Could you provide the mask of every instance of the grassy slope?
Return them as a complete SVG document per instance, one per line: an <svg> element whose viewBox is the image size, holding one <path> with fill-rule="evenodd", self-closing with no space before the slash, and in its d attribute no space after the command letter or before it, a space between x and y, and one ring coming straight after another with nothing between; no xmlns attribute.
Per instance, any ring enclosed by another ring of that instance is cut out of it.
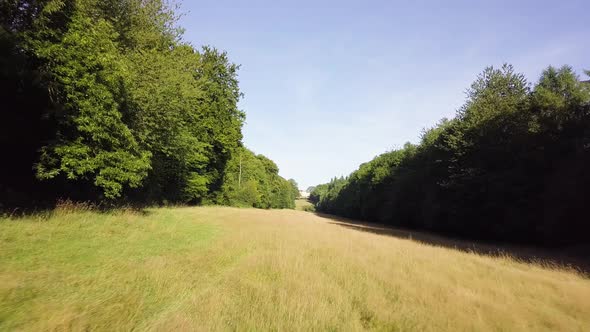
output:
<svg viewBox="0 0 590 332"><path fill-rule="evenodd" d="M295 202L295 209L301 211L311 211L315 210L315 209L314 205L307 200L305 199L296 199Z"/></svg>
<svg viewBox="0 0 590 332"><path fill-rule="evenodd" d="M572 272L548 269L503 258L492 258L349 229L309 213L285 210L279 211L207 207L150 210L147 215L124 213L111 215L88 213L60 213L48 220L0 220L0 330L98 329L103 330L223 330L227 329L254 330L359 330L363 329L455 331L460 330L588 330L590 326L590 281Z"/></svg>

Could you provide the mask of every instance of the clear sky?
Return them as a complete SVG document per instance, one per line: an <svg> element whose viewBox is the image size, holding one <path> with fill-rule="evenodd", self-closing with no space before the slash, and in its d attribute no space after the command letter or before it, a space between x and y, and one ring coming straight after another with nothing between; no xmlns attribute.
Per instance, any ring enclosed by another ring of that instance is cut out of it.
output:
<svg viewBox="0 0 590 332"><path fill-rule="evenodd" d="M283 177L296 179L302 189L329 181L333 176L347 175L361 164L384 152L402 146L406 141L417 142L422 129L434 125L441 117L452 117L464 101L464 91L486 66L508 62L534 82L546 66L569 64L579 73L590 68L590 23L590 0L572 1L343 1L302 0L298 1L233 1L221 0L185 1L180 8L185 14L180 23L186 30L185 39L196 46L207 44L227 51L231 61L242 65L239 75L241 90L245 95L239 106L248 115L244 129L244 144L257 153L262 153L276 162Z"/></svg>

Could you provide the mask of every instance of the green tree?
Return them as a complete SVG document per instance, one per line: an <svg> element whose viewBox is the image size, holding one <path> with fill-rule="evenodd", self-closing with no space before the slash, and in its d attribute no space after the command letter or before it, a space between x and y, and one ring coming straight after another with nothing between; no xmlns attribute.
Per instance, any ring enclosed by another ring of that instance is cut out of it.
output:
<svg viewBox="0 0 590 332"><path fill-rule="evenodd" d="M241 97L237 77L239 67L231 62L227 54L212 47L195 48L182 40L182 29L177 26L175 8L162 0L47 0L41 1L12 0L0 2L0 75L2 79L2 94L10 111L2 114L2 146L9 146L15 157L13 169L18 175L14 181L9 175L0 177L0 196L20 198L13 201L26 201L33 196L48 200L60 197L97 201L150 203L171 202L196 204L222 201L229 164L241 152L242 127L246 115L236 106ZM249 192L244 200L257 207L285 206L281 199L285 186L275 164L266 157L249 156L256 170L244 183ZM21 134L24 126L39 129L32 135ZM35 165L37 180L30 170ZM24 186L23 195L14 194Z"/></svg>
<svg viewBox="0 0 590 332"><path fill-rule="evenodd" d="M58 101L62 106L59 111L52 114L58 124L55 140L43 148L40 161L37 166L38 176L43 179L50 179L62 174L70 180L89 179L104 192L105 197L112 198L120 196L124 185L139 187L149 168L150 152L140 148L128 125L124 122L125 112L119 101L124 93L122 89L127 79L125 65L121 60L121 55L114 40L118 34L107 21L101 18L93 19L81 12L73 14L65 32L57 42L45 39L46 27L42 28L28 39L28 43L43 64L42 69L49 82L52 93L51 98ZM54 1L57 8L45 7L41 17L47 19L47 25L53 23L49 16L60 8Z"/></svg>
<svg viewBox="0 0 590 332"><path fill-rule="evenodd" d="M291 186L292 193L295 198L299 198L300 194L299 192L299 188L297 183L296 180L292 179L290 179L288 180Z"/></svg>
<svg viewBox="0 0 590 332"><path fill-rule="evenodd" d="M549 66L532 90L522 74L517 74L511 66L505 65L498 69L489 66L480 74L467 92L467 101L453 120L444 119L434 127L424 131L419 145L407 144L401 149L385 153L362 165L347 178L333 179L330 183L317 186L312 192L311 199L319 211L350 217L408 227L419 228L474 237L508 241L533 242L545 244L576 243L588 240L582 235L589 231L590 226L585 219L585 198L590 192L590 149L590 90L588 84L581 82L570 67L554 68Z"/></svg>

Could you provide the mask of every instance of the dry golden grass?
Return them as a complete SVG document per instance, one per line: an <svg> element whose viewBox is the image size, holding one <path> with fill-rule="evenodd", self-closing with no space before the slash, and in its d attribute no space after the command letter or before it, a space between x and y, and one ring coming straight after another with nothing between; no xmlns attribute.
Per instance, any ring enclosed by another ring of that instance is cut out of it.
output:
<svg viewBox="0 0 590 332"><path fill-rule="evenodd" d="M124 213L117 214L63 213L46 220L25 219L0 221L0 330L148 330L153 331L190 330L275 330L298 331L319 330L456 331L469 330L590 331L590 280L573 272L517 262L508 258L493 258L346 228L310 213L286 210L271 211L214 207L149 210L147 215Z"/></svg>

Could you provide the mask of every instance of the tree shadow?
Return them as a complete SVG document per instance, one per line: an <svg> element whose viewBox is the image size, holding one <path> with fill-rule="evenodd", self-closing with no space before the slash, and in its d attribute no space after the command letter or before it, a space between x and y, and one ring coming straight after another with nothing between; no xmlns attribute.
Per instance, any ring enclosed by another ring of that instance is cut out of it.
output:
<svg viewBox="0 0 590 332"><path fill-rule="evenodd" d="M68 200L62 200L55 202L45 202L44 204L21 207L0 207L0 220L20 220L35 217L39 219L49 219L60 214L87 212L92 212L101 214L128 213L144 216L148 216L153 213L148 209L156 206L143 204L104 204L89 202L76 202Z"/></svg>
<svg viewBox="0 0 590 332"><path fill-rule="evenodd" d="M572 269L590 277L590 246L584 246L553 248L544 248L525 246L503 243L493 243L454 238L432 233L393 227L386 225L363 222L322 213L314 213L321 218L329 219L328 223L355 230L410 240L429 245L447 248L494 257L507 256L522 262L534 263L552 267Z"/></svg>

